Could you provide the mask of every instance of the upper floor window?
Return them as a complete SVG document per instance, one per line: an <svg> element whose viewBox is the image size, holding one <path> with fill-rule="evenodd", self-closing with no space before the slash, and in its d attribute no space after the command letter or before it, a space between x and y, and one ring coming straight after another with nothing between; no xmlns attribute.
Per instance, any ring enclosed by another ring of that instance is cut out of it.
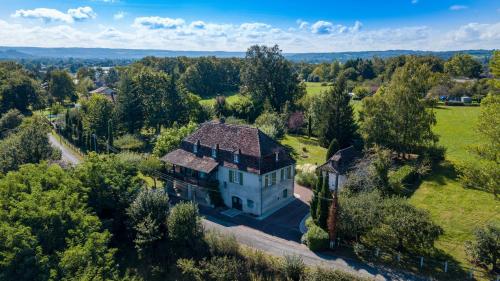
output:
<svg viewBox="0 0 500 281"><path fill-rule="evenodd" d="M271 185L275 185L277 181L276 172L273 172L271 175Z"/></svg>
<svg viewBox="0 0 500 281"><path fill-rule="evenodd" d="M237 183L238 184L243 185L243 173L238 171L229 170L229 182L233 183Z"/></svg>
<svg viewBox="0 0 500 281"><path fill-rule="evenodd" d="M287 179L291 179L292 177L292 167L290 166L286 168L286 177Z"/></svg>
<svg viewBox="0 0 500 281"><path fill-rule="evenodd" d="M265 175L264 178L264 187L268 187L269 185L269 175Z"/></svg>
<svg viewBox="0 0 500 281"><path fill-rule="evenodd" d="M212 157L215 158L217 157L217 149L214 147L212 147L211 154Z"/></svg>
<svg viewBox="0 0 500 281"><path fill-rule="evenodd" d="M193 151L194 153L198 153L198 144L197 143L193 145Z"/></svg>
<svg viewBox="0 0 500 281"><path fill-rule="evenodd" d="M280 181L283 181L285 178L285 169L280 169Z"/></svg>
<svg viewBox="0 0 500 281"><path fill-rule="evenodd" d="M239 163L239 154L235 153L233 156L233 162L235 163Z"/></svg>

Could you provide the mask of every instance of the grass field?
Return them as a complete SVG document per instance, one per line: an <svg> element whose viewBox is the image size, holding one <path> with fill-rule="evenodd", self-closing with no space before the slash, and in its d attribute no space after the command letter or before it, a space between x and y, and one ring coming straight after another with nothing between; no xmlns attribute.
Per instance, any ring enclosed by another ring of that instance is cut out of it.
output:
<svg viewBox="0 0 500 281"><path fill-rule="evenodd" d="M307 94L317 94L321 92L326 90L329 87L327 86L322 86L323 82L306 82L305 81Z"/></svg>
<svg viewBox="0 0 500 281"><path fill-rule="evenodd" d="M312 138L310 139L306 136L293 135L287 134L281 141L282 144L288 147L292 150L292 155L297 162L297 165L300 165L308 163L311 164L317 164L319 165L325 162L326 149L318 145L318 142L316 138Z"/></svg>
<svg viewBox="0 0 500 281"><path fill-rule="evenodd" d="M467 146L480 142L479 136L475 133L474 129L479 113L479 107L441 107L435 110L437 121L435 132L440 135L440 144L447 148L446 161L428 177L424 180L409 200L414 205L429 211L434 221L444 229L444 233L436 243L436 247L442 250L464 265L469 265L464 250L464 242L473 238L473 232L475 228L483 226L490 222L500 224L500 206L499 201L494 199L492 194L481 191L463 188L457 177L454 166L457 161L472 161L473 159L467 152Z"/></svg>
<svg viewBox="0 0 500 281"><path fill-rule="evenodd" d="M226 103L230 104L234 102L240 98L240 94L237 92L233 92L235 93L231 93L225 94L226 99ZM203 105L210 105L214 104L215 100L215 96L213 97L211 97L203 99L199 102Z"/></svg>

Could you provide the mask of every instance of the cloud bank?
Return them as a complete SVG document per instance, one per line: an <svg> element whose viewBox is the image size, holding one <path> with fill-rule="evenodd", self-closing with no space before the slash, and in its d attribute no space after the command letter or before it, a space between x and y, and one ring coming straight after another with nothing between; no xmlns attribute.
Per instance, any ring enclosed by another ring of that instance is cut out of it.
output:
<svg viewBox="0 0 500 281"><path fill-rule="evenodd" d="M88 30L72 23L97 17L89 6L71 9L64 13L58 10L41 8L32 10L19 10L11 17L21 19L39 19L46 24L35 25L23 21L11 22L0 20L0 45L9 46L72 47L95 47L188 50L205 50L242 51L254 44L279 45L285 52L316 52L406 49L431 50L450 50L483 48L487 49L500 47L500 22L486 23L470 23L445 30L440 30L426 26L406 26L387 28L371 28L358 21L346 25L326 20L319 20L312 22L300 20L289 26L276 26L263 22L221 23L198 20L188 21L182 18L152 16L131 18L129 23L124 22L125 13L117 12L113 18L125 24L118 28L111 25L101 25Z"/></svg>

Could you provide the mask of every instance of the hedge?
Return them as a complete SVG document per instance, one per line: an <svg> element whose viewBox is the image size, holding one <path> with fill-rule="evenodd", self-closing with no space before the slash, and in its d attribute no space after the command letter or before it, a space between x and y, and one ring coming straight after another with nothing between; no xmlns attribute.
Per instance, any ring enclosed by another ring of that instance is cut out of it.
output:
<svg viewBox="0 0 500 281"><path fill-rule="evenodd" d="M329 242L329 237L327 232L321 228L315 225L312 225L308 230L307 234L306 232L308 246L311 251L319 251L328 248Z"/></svg>

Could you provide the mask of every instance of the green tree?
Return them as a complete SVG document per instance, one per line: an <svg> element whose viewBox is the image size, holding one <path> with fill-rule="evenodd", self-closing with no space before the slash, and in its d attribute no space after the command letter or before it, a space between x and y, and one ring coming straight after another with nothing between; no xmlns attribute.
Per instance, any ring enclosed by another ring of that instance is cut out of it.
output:
<svg viewBox="0 0 500 281"><path fill-rule="evenodd" d="M321 119L319 119L319 139L322 146L327 147L331 143L333 139L336 139L340 148L345 148L352 144L357 135L357 126L354 120L352 107L350 104L350 98L347 93L346 88L346 79L342 74L337 80L333 87L326 91L325 106L325 110Z"/></svg>
<svg viewBox="0 0 500 281"><path fill-rule="evenodd" d="M120 77L120 80L118 84L118 93L115 110L116 117L120 127L130 134L133 134L139 131L144 125L144 110L141 97L140 97L133 80L128 72L123 72Z"/></svg>
<svg viewBox="0 0 500 281"><path fill-rule="evenodd" d="M326 161L328 161L339 149L340 148L337 140L335 138L330 142L330 146L329 144L326 156Z"/></svg>
<svg viewBox="0 0 500 281"><path fill-rule="evenodd" d="M20 111L24 114L29 113L31 107L36 107L42 103L41 96L41 90L37 81L28 76L21 68L16 70L7 70L7 77L3 78L0 75L0 112L5 112L11 109L16 109Z"/></svg>
<svg viewBox="0 0 500 281"><path fill-rule="evenodd" d="M19 110L15 109L11 109L4 114L0 116L0 139L4 137L13 132L13 130L20 126L24 117Z"/></svg>
<svg viewBox="0 0 500 281"><path fill-rule="evenodd" d="M159 157L161 157L178 147L182 140L183 139L197 129L197 124L191 122L185 126L177 127L179 126L174 126L171 128L166 129L162 131L156 142L153 150L153 154Z"/></svg>
<svg viewBox="0 0 500 281"><path fill-rule="evenodd" d="M113 104L108 99L101 95L94 95L82 104L83 113L83 124L86 131L97 135L97 137L105 139L108 135L108 129L109 121L112 120Z"/></svg>
<svg viewBox="0 0 500 281"><path fill-rule="evenodd" d="M490 94L481 102L481 111L478 119L477 132L481 135L483 142L471 148L471 152L474 153L478 161L467 162L460 165L461 178L465 186L481 189L491 192L497 197L500 190L500 95Z"/></svg>
<svg viewBox="0 0 500 281"><path fill-rule="evenodd" d="M487 268L493 273L500 273L500 227L493 225L488 225L483 228L478 229L474 232L475 240L471 241L467 241L465 245L467 254L469 258L473 263L478 264Z"/></svg>
<svg viewBox="0 0 500 281"><path fill-rule="evenodd" d="M145 156L139 165L139 170L145 175L152 177L154 182L154 188L158 187L157 186L157 182L158 174L162 168L163 167L163 163L157 157L152 155Z"/></svg>
<svg viewBox="0 0 500 281"><path fill-rule="evenodd" d="M78 80L78 82L76 86L76 90L79 95L85 97L89 97L89 91L93 89L95 86L94 82L90 78L86 77L82 77L84 78Z"/></svg>
<svg viewBox="0 0 500 281"><path fill-rule="evenodd" d="M191 202L186 203L179 203L173 207L168 217L167 222L170 240L181 256L192 255L200 252L201 244L204 232L197 206Z"/></svg>
<svg viewBox="0 0 500 281"><path fill-rule="evenodd" d="M125 224L126 218L126 210L129 206L142 186L143 182L137 175L138 171L136 166L129 162L123 160L117 156L112 154L106 155L99 155L92 153L86 157L84 162L77 166L75 173L76 178L78 178L86 189L88 194L88 204L101 220L102 220L113 235L113 239L119 241L127 236Z"/></svg>
<svg viewBox="0 0 500 281"><path fill-rule="evenodd" d="M44 163L24 165L0 179L0 198L2 223L0 223L0 231L2 235L0 241L0 276L2 280L113 280L118 271L114 262L114 250L108 247L110 234L101 230L102 226L100 221L88 208L86 201L85 189L77 179L57 165L50 165Z"/></svg>
<svg viewBox="0 0 500 281"><path fill-rule="evenodd" d="M43 160L60 158L60 154L50 145L48 137L49 127L43 118L36 116L26 120L25 124L21 125L18 132L11 134L0 142L0 172L6 173L6 172L17 169L20 165L28 163L37 163Z"/></svg>
<svg viewBox="0 0 500 281"><path fill-rule="evenodd" d="M321 190L318 194L318 201L316 213L316 224L320 227L325 230L327 229L327 222L329 213L329 209L332 203L333 198L329 186L329 176L327 172L323 179Z"/></svg>
<svg viewBox="0 0 500 281"><path fill-rule="evenodd" d="M67 98L74 102L77 98L75 91L75 86L71 77L66 71L62 70L55 70L50 73L50 79L48 85L48 90L50 95L55 101L62 102Z"/></svg>
<svg viewBox="0 0 500 281"><path fill-rule="evenodd" d="M274 139L280 139L285 135L286 131L286 126L285 122L284 117L279 114L269 111L265 111L255 120L255 124L258 128L269 136Z"/></svg>
<svg viewBox="0 0 500 281"><path fill-rule="evenodd" d="M267 98L275 111L279 111L284 105L289 100L292 104L304 95L305 91L304 87L299 82L297 75L293 70L290 62L285 59L277 45L271 48L264 46L255 45L250 47L247 51L244 63L241 70L241 80L243 92L250 95L255 104L261 106Z"/></svg>
<svg viewBox="0 0 500 281"><path fill-rule="evenodd" d="M360 113L361 129L362 134L366 141L371 144L376 144L390 148L404 155L417 149L418 147L427 146L437 141L437 137L432 131L432 127L436 121L434 113L426 109L424 102L420 99L425 96L430 86L429 82L430 72L429 66L418 63L416 59L410 57L404 66L397 69L394 73L391 82L387 87L382 89L372 97L363 99L363 108Z"/></svg>
<svg viewBox="0 0 500 281"><path fill-rule="evenodd" d="M145 278L149 277L151 273L151 267L160 265L166 262L169 255L168 235L166 222L169 211L168 195L162 190L156 190L142 189L126 211L130 219L130 225L133 229L135 233L134 238L134 243L141 261L141 271Z"/></svg>
<svg viewBox="0 0 500 281"><path fill-rule="evenodd" d="M481 64L470 55L466 54L457 54L444 64L444 70L452 76L474 78L478 78L481 73L482 69Z"/></svg>

